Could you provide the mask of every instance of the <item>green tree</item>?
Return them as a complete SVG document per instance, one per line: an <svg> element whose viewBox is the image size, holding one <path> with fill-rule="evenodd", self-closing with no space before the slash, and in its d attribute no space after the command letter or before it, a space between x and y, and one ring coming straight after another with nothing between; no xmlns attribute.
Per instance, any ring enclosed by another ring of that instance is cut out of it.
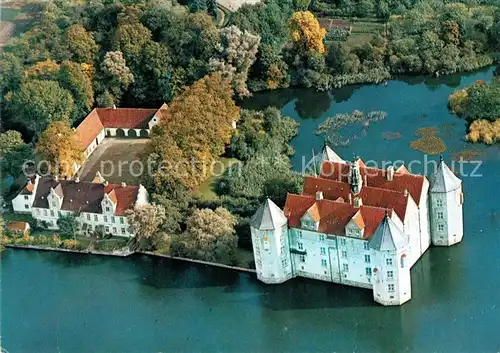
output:
<svg viewBox="0 0 500 353"><path fill-rule="evenodd" d="M16 177L23 171L23 167L25 162L33 159L33 150L31 146L23 143L15 148L13 148L5 152L0 160L0 169L3 175L8 175Z"/></svg>
<svg viewBox="0 0 500 353"><path fill-rule="evenodd" d="M235 264L238 239L234 229L236 223L236 219L230 212L220 206L214 211L210 209L194 210L193 214L187 219L187 232L193 243L192 255L196 258L208 261L219 262L231 265Z"/></svg>
<svg viewBox="0 0 500 353"><path fill-rule="evenodd" d="M80 222L78 218L74 215L69 214L71 215L62 216L57 220L57 224L61 233L64 235L69 236L75 238L80 228Z"/></svg>
<svg viewBox="0 0 500 353"><path fill-rule="evenodd" d="M9 110L13 119L35 133L35 136L47 127L51 122L69 119L72 114L74 107L74 101L69 91L61 87L58 82L52 81L30 80L23 83L18 91L9 93L7 98Z"/></svg>
<svg viewBox="0 0 500 353"><path fill-rule="evenodd" d="M74 121L87 115L90 111L94 103L94 93L91 79L84 71L81 64L68 61L63 61L60 66L60 69L58 73L58 80L61 86L71 92L75 103L75 108L72 115Z"/></svg>
<svg viewBox="0 0 500 353"><path fill-rule="evenodd" d="M21 134L17 131L13 130L8 130L8 131L1 133L0 134L0 156L2 156L7 152L12 150L24 144Z"/></svg>
<svg viewBox="0 0 500 353"><path fill-rule="evenodd" d="M99 90L103 95L107 92L113 96L115 103L118 103L126 89L128 88L130 84L134 82L134 75L126 64L123 54L119 51L110 51L112 52L107 52L101 66L102 77L98 78L99 84Z"/></svg>
<svg viewBox="0 0 500 353"><path fill-rule="evenodd" d="M92 34L87 31L81 24L74 24L66 29L64 35L64 42L67 47L69 60L74 62L92 64L96 57L99 47L96 43Z"/></svg>

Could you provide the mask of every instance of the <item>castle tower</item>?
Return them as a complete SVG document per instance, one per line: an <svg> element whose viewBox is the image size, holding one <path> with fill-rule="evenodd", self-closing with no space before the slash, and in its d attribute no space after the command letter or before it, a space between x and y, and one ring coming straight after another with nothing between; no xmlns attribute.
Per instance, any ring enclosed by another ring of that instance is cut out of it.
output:
<svg viewBox="0 0 500 353"><path fill-rule="evenodd" d="M255 262L258 279L265 283L281 283L292 277L292 267L289 249L287 219L281 209L268 198L259 208L251 219L250 224Z"/></svg>
<svg viewBox="0 0 500 353"><path fill-rule="evenodd" d="M454 175L441 157L440 162L430 184L429 193L430 229L432 244L439 246L449 246L461 242L463 235L463 201L462 184L461 180Z"/></svg>
<svg viewBox="0 0 500 353"><path fill-rule="evenodd" d="M411 285L410 266L409 259L407 260L408 239L387 214L370 239L369 246L371 251L372 265L372 280L374 300L383 305L400 305L411 299Z"/></svg>

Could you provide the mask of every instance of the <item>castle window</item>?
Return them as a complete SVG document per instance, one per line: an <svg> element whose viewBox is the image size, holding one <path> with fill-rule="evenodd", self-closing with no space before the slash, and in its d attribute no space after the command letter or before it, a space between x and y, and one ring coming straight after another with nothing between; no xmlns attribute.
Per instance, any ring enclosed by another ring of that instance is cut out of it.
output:
<svg viewBox="0 0 500 353"><path fill-rule="evenodd" d="M263 240L263 245L265 250L269 250L270 247L268 238L266 237L264 237Z"/></svg>
<svg viewBox="0 0 500 353"><path fill-rule="evenodd" d="M369 244L366 240L363 244L364 246L364 250L369 250Z"/></svg>
<svg viewBox="0 0 500 353"><path fill-rule="evenodd" d="M54 211L51 210L50 213L52 218L53 217L55 216Z"/></svg>
<svg viewBox="0 0 500 353"><path fill-rule="evenodd" d="M26 200L29 200L29 196L24 196L25 201Z"/></svg>
<svg viewBox="0 0 500 353"><path fill-rule="evenodd" d="M444 215L443 212L437 212L437 219L441 220L444 219Z"/></svg>
<svg viewBox="0 0 500 353"><path fill-rule="evenodd" d="M322 247L321 246L320 251L321 255L326 255L326 248Z"/></svg>
<svg viewBox="0 0 500 353"><path fill-rule="evenodd" d="M386 265L391 266L393 265L393 261L392 258L387 258L386 261Z"/></svg>
<svg viewBox="0 0 500 353"><path fill-rule="evenodd" d="M349 265L347 264L343 264L343 270L344 272L348 272L349 270Z"/></svg>
<svg viewBox="0 0 500 353"><path fill-rule="evenodd" d="M388 292L394 292L394 284L388 284Z"/></svg>
<svg viewBox="0 0 500 353"><path fill-rule="evenodd" d="M111 216L111 219L112 223L115 223L115 217L113 216Z"/></svg>
<svg viewBox="0 0 500 353"><path fill-rule="evenodd" d="M25 205L25 209L29 209L29 205L25 204L24 207Z"/></svg>
<svg viewBox="0 0 500 353"><path fill-rule="evenodd" d="M44 215L47 216L48 216L48 212L45 208L44 210Z"/></svg>
<svg viewBox="0 0 500 353"><path fill-rule="evenodd" d="M297 237L300 238L302 238L302 231L298 231L297 233Z"/></svg>
<svg viewBox="0 0 500 353"><path fill-rule="evenodd" d="M305 262L305 255L300 255L300 262L306 263Z"/></svg>
<svg viewBox="0 0 500 353"><path fill-rule="evenodd" d="M324 242L325 240L325 235L324 234L320 234L319 237L319 241Z"/></svg>
<svg viewBox="0 0 500 353"><path fill-rule="evenodd" d="M343 250L341 254L341 257L345 259L347 258L347 251Z"/></svg>
<svg viewBox="0 0 500 353"><path fill-rule="evenodd" d="M90 217L91 218L89 213L88 215L87 213L86 217L88 221L90 221Z"/></svg>
<svg viewBox="0 0 500 353"><path fill-rule="evenodd" d="M393 276L393 271L387 271L387 278L391 279L395 276Z"/></svg>
<svg viewBox="0 0 500 353"><path fill-rule="evenodd" d="M322 259L321 262L321 266L323 267L327 267L327 263L326 259Z"/></svg>
<svg viewBox="0 0 500 353"><path fill-rule="evenodd" d="M124 224L124 220L122 216L120 219L120 224Z"/></svg>
<svg viewBox="0 0 500 353"><path fill-rule="evenodd" d="M364 255L365 264L366 263L370 263L371 261L370 255Z"/></svg>
<svg viewBox="0 0 500 353"><path fill-rule="evenodd" d="M405 260L406 256L404 253L401 257L400 261L401 267L402 268L406 267L405 266Z"/></svg>
<svg viewBox="0 0 500 353"><path fill-rule="evenodd" d="M121 233L123 234L127 233L126 232L125 228L121 228Z"/></svg>
<svg viewBox="0 0 500 353"><path fill-rule="evenodd" d="M345 238L341 238L340 242L342 246L343 244L345 247L346 243L346 239Z"/></svg>
<svg viewBox="0 0 500 353"><path fill-rule="evenodd" d="M35 209L35 214L39 215L40 214L40 210L39 209Z"/></svg>
<svg viewBox="0 0 500 353"><path fill-rule="evenodd" d="M110 208L108 207L106 207L106 212L110 212Z"/></svg>
<svg viewBox="0 0 500 353"><path fill-rule="evenodd" d="M365 273L367 276L371 276L372 275L372 271L371 267L366 267L365 269Z"/></svg>
<svg viewBox="0 0 500 353"><path fill-rule="evenodd" d="M444 231L444 225L443 223L439 223L437 227L440 232Z"/></svg>
<svg viewBox="0 0 500 353"><path fill-rule="evenodd" d="M285 258L283 259L282 260L282 267L287 267L287 259Z"/></svg>
<svg viewBox="0 0 500 353"><path fill-rule="evenodd" d="M303 250L303 243L299 242L297 243L298 247L299 250Z"/></svg>
<svg viewBox="0 0 500 353"><path fill-rule="evenodd" d="M116 227L113 227L113 234L116 234L117 230Z"/></svg>
<svg viewBox="0 0 500 353"><path fill-rule="evenodd" d="M108 233L109 233L109 228L107 225L105 228L105 232Z"/></svg>
<svg viewBox="0 0 500 353"><path fill-rule="evenodd" d="M443 207L443 201L441 199L437 199L436 202L437 207Z"/></svg>
<svg viewBox="0 0 500 353"><path fill-rule="evenodd" d="M94 215L94 221L97 222L98 220L98 216L96 215Z"/></svg>
<svg viewBox="0 0 500 353"><path fill-rule="evenodd" d="M106 222L108 222L107 216L102 217L104 218L104 222L108 223Z"/></svg>

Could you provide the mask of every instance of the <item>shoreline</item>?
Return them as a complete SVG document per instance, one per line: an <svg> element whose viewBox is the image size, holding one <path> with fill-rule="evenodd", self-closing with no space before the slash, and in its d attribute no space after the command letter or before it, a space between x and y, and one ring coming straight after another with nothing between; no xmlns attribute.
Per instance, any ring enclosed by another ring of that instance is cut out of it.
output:
<svg viewBox="0 0 500 353"><path fill-rule="evenodd" d="M131 255L136 254L181 261L202 265L228 269L248 273L256 273L256 270L237 266L232 266L219 263L210 262L206 261L174 256L154 253L149 251L140 251L136 252L132 251L119 251L109 252L85 250L79 250L58 248L32 245L27 245L5 244L6 248L27 250L46 251L50 251L70 253L106 256L125 258Z"/></svg>

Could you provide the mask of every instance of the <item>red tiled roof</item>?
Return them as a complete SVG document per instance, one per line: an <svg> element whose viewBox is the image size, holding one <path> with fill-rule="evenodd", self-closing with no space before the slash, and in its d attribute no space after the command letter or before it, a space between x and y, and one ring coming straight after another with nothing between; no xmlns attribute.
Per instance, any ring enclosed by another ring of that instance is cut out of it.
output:
<svg viewBox="0 0 500 353"><path fill-rule="evenodd" d="M157 109L128 108L97 108L96 110L101 122L103 126L109 128L144 129L148 129L148 124L151 118L157 111Z"/></svg>
<svg viewBox="0 0 500 353"><path fill-rule="evenodd" d="M324 233L345 236L345 227L354 215L359 212L363 219L365 226L364 235L364 239L370 237L375 231L385 216L386 211L390 217L393 211L381 208L368 206L362 206L356 209L352 204L333 201L328 199L316 200L315 196L288 194L284 211L285 215L288 219L289 226L296 228L300 228L301 224L301 219L305 212L312 206L316 204L318 208L320 218L318 231Z"/></svg>
<svg viewBox="0 0 500 353"><path fill-rule="evenodd" d="M81 212L102 213L101 204L104 195L113 192L116 196L116 206L115 215L123 215L125 211L134 207L135 202L139 190L139 186L124 186L112 184L106 185L89 182L78 182L71 180L57 180L45 178L41 178L37 190L33 206L37 208L48 208L47 196L49 195L51 188L61 188L61 194L64 196L61 210L77 212Z"/></svg>
<svg viewBox="0 0 500 353"><path fill-rule="evenodd" d="M81 142L81 146L84 150L96 139L99 134L104 128L103 124L102 124L99 116L95 108L79 125L76 129L76 138Z"/></svg>
<svg viewBox="0 0 500 353"><path fill-rule="evenodd" d="M394 172L394 176L392 181L387 180L387 170L375 168L367 167L360 164L360 171L363 181L366 177L368 187L397 191L403 194L406 189L415 201L417 205L419 205L425 179L424 176L406 173ZM344 183L348 183L350 172L350 165L347 163L341 163L324 161L321 168L320 176L323 178L339 181Z"/></svg>
<svg viewBox="0 0 500 353"><path fill-rule="evenodd" d="M355 195L351 193L350 186L348 183L329 179L312 177L305 177L303 189L303 194L308 195L316 195L316 191L322 191L325 198L331 200L336 200L340 198L344 200L348 200L350 194L353 201L356 196L361 198L364 205L389 209L394 209L400 219L404 221L408 202L408 198L402 193L397 191L385 189L363 186L359 194Z"/></svg>
<svg viewBox="0 0 500 353"><path fill-rule="evenodd" d="M124 214L126 210L132 209L137 198L138 190L139 188L136 186L123 186L115 184L110 184L105 186L105 193L109 194L111 192L115 193L116 203L116 207L115 214L120 216Z"/></svg>
<svg viewBox="0 0 500 353"><path fill-rule="evenodd" d="M8 230L15 231L27 231L29 228L29 224L26 222L9 222L8 226Z"/></svg>

